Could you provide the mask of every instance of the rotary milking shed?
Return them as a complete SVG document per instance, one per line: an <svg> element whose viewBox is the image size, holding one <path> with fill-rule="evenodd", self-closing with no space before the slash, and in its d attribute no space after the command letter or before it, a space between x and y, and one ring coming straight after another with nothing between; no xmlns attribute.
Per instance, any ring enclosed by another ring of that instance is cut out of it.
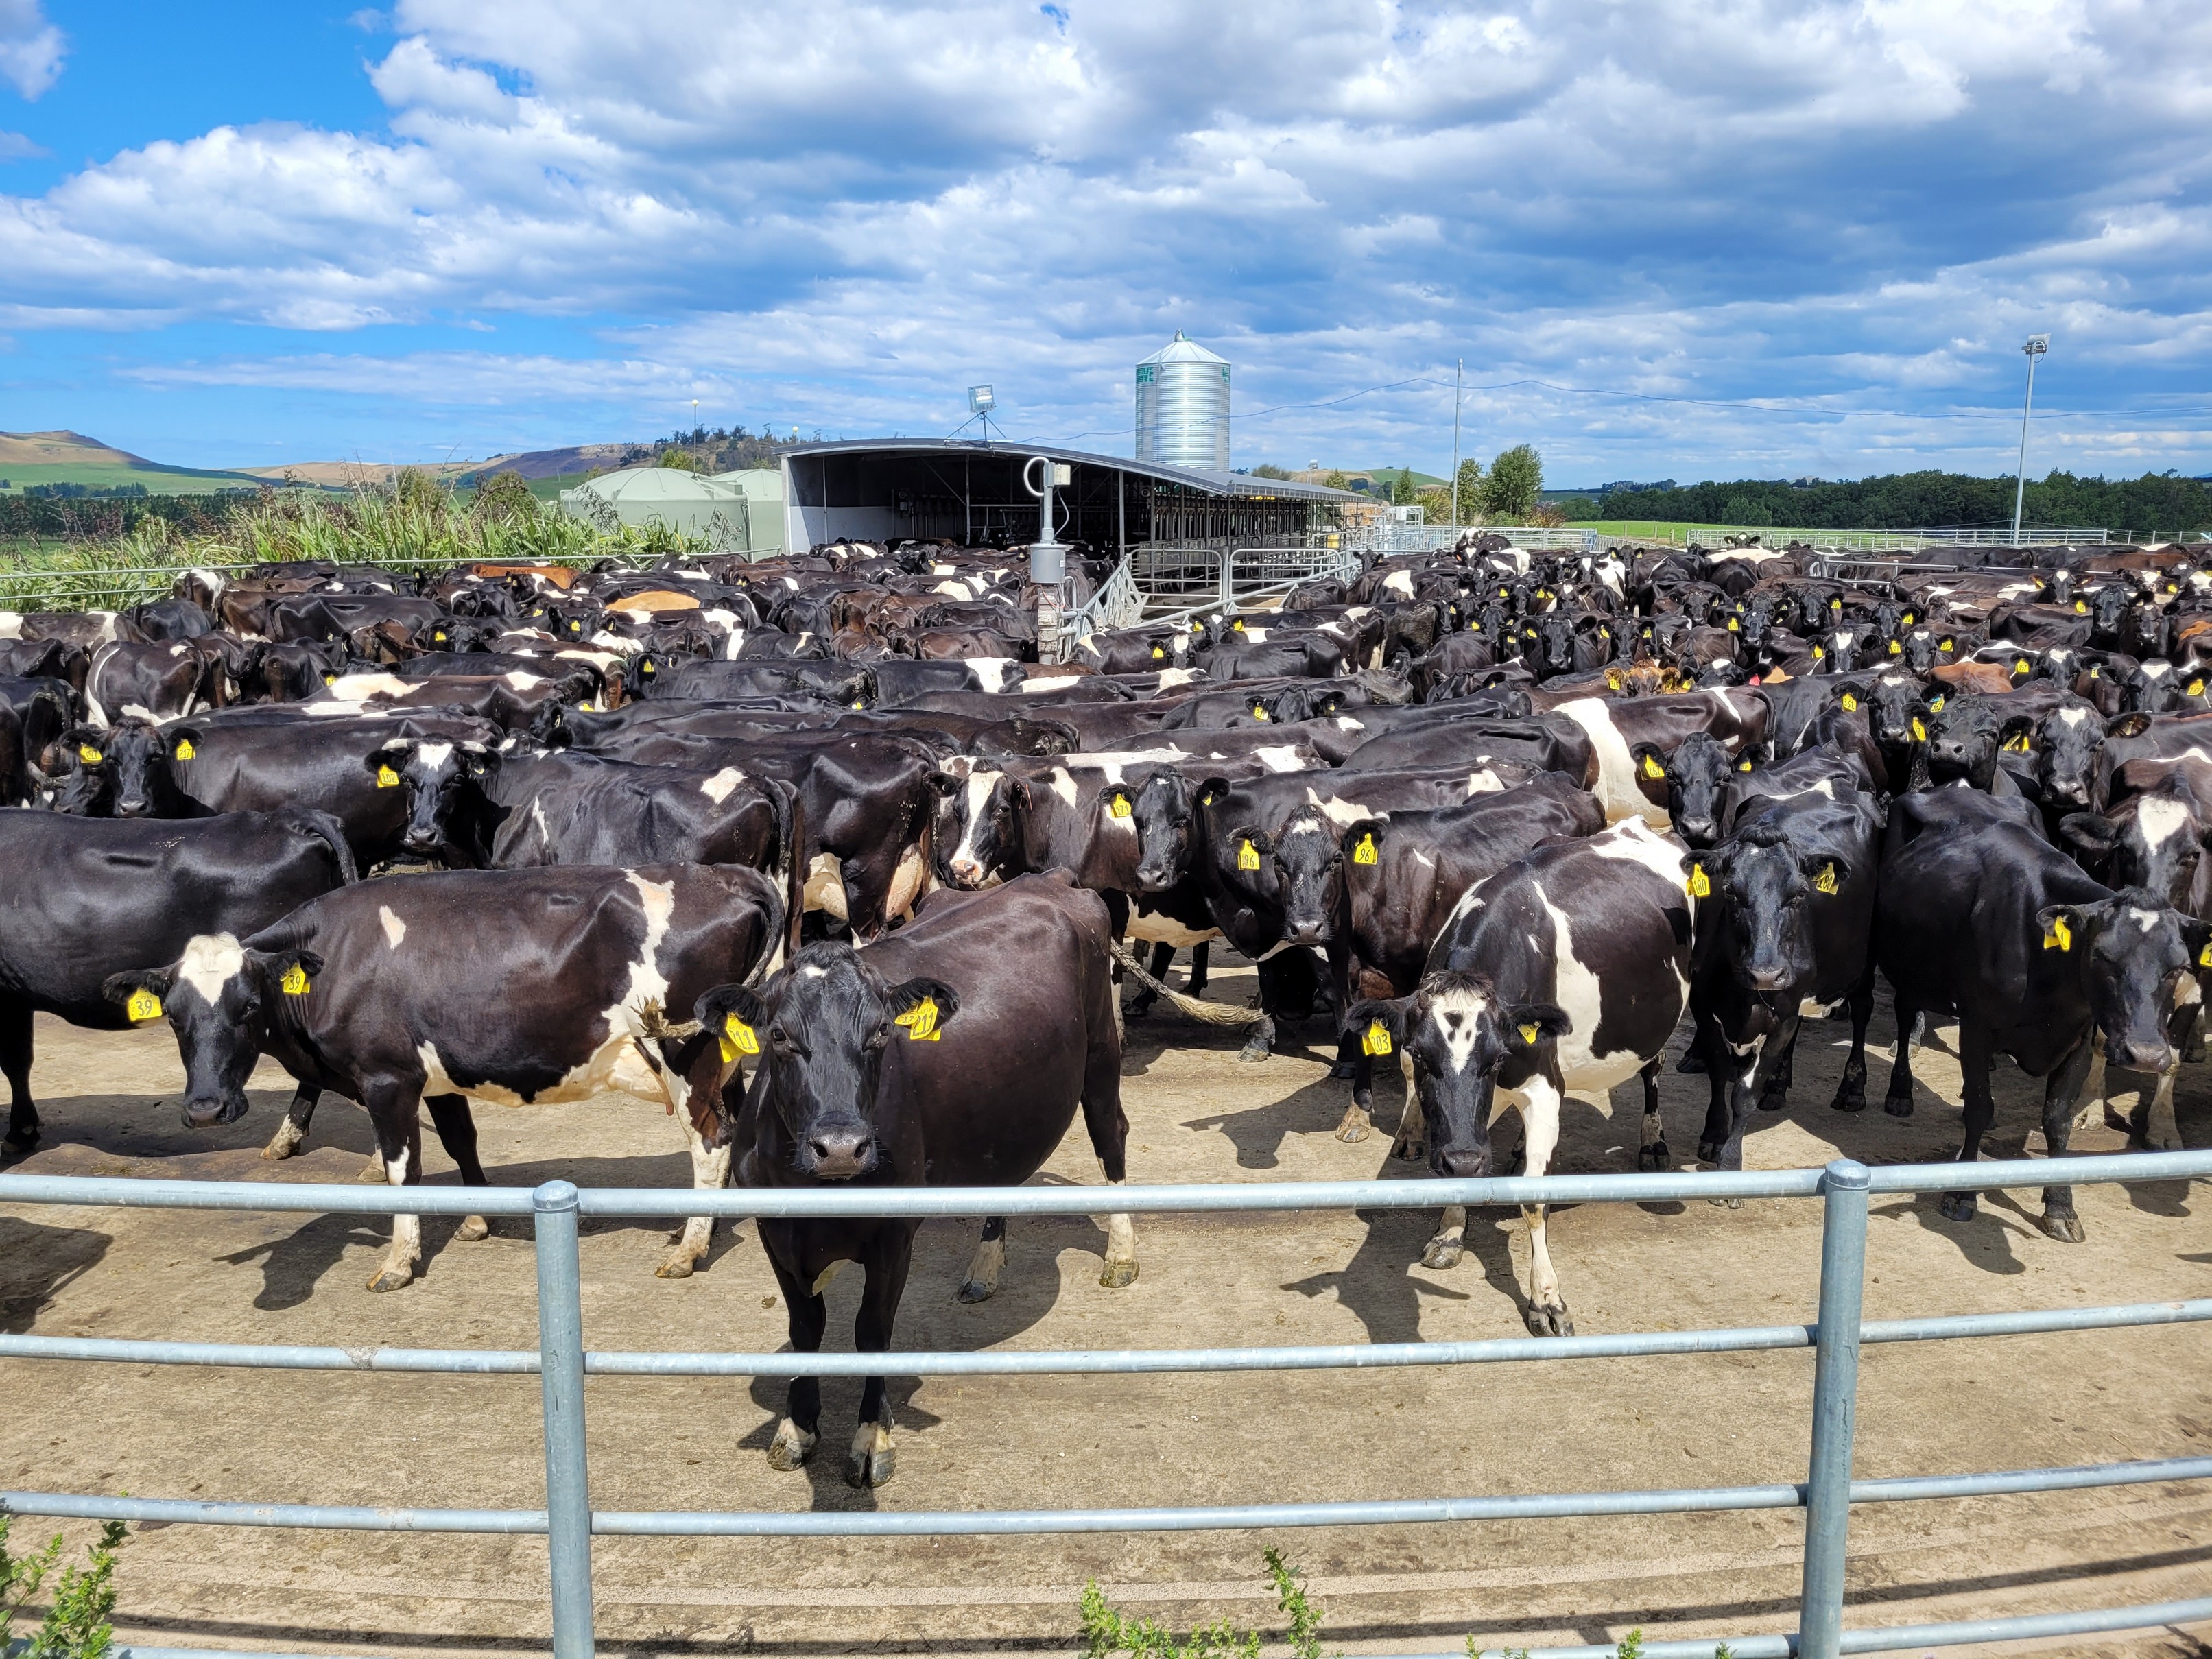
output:
<svg viewBox="0 0 2212 1659"><path fill-rule="evenodd" d="M1038 522L1037 500L1023 483L1024 469L1037 456L1071 467L1073 482L1057 490L1059 539L1119 550L1147 544L1220 548L1303 544L1310 533L1342 529L1347 508L1364 504L1364 497L1317 485L1094 454L1054 445L892 438L796 446L782 453L786 548L799 550L841 538L948 537L972 545L1000 531L1016 545L1035 540Z"/></svg>

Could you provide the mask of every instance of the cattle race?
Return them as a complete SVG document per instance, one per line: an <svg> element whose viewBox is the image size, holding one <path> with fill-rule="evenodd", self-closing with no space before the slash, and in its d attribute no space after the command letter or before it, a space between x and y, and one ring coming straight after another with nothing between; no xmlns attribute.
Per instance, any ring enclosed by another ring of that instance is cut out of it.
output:
<svg viewBox="0 0 2212 1659"><path fill-rule="evenodd" d="M2200 1188L2071 1184L2063 1164L2205 1144L2203 992L2212 960L2212 554L2203 545L1942 546L1893 560L1773 546L1522 545L1491 529L1404 552L1334 553L1272 591L1108 628L1091 605L1127 555L1074 545L1062 580L1006 538L824 541L803 552L402 569L303 561L179 573L169 594L122 610L0 613L0 1041L10 1176L396 1188L424 1206L362 1216L3 1205L10 1333L339 1346L345 1350L538 1351L529 1225L489 1196L554 1182L758 1197L758 1210L580 1223L582 1348L866 1356L872 1369L589 1380L594 1507L860 1517L1802 1483L1814 1370L1802 1351L1549 1362L1625 1333L1810 1328L1826 1299L1819 1207L1771 1196L1440 1204L1429 1182L2047 1161L2039 1188L1875 1190L1865 1247L1869 1321L2201 1297L2211 1246ZM600 1540L600 1639L635 1652L1067 1651L1087 1580L1170 1622L1273 1618L1258 1551L1285 1539L1352 1652L1613 1644L1632 1625L1685 1641L1796 1626L1800 1520L1744 1501L1741 1513L1115 1534ZM536 1384L520 1379L47 1364L10 1351L25 1490L462 1510L546 1505ZM133 1647L493 1653L543 1645L546 1547L530 1537L177 1527L133 1543L162 1612L131 1625ZM1869 1347L1857 1389L1860 1479L2205 1455L2212 1447L2202 1326ZM1899 1626L2205 1595L2212 1515L2200 1480L1871 1508L1852 1522L1853 1618ZM900 1354L1258 1346L1370 1346L1390 1367L1027 1377L902 1372ZM1272 1213L1111 1209L1118 1188L1243 1182L1398 1182L1404 1203ZM775 1213L792 1194L1103 1188L1096 1215ZM1532 1362L1437 1367L1399 1346L1456 1342Z"/></svg>

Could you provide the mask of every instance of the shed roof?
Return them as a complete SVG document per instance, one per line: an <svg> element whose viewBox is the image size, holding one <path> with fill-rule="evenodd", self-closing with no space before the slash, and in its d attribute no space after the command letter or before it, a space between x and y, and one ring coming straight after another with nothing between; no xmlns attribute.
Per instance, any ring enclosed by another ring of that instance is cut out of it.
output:
<svg viewBox="0 0 2212 1659"><path fill-rule="evenodd" d="M1216 495L1354 502L1370 499L1354 493L1291 480L1256 477L1244 473L1188 467L1104 455L1049 443L986 442L957 440L902 438L836 441L796 446L782 452L787 460L835 455L953 453L987 454L1014 460L1041 454L1054 461L1113 470L1196 489Z"/></svg>

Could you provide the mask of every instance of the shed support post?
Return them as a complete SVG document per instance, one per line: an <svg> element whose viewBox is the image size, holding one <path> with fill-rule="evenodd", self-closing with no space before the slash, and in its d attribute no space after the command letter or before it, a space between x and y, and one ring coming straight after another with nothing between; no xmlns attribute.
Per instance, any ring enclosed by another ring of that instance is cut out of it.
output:
<svg viewBox="0 0 2212 1659"><path fill-rule="evenodd" d="M1827 1164L1823 1178L1824 1210L1813 1417L1797 1659L1838 1659L1842 1624L1870 1180L1867 1166L1848 1158Z"/></svg>
<svg viewBox="0 0 2212 1659"><path fill-rule="evenodd" d="M550 1595L555 1659L592 1659L594 1646L590 1510L585 1432L577 1188L564 1180L541 1184L533 1194L536 1267L538 1275Z"/></svg>

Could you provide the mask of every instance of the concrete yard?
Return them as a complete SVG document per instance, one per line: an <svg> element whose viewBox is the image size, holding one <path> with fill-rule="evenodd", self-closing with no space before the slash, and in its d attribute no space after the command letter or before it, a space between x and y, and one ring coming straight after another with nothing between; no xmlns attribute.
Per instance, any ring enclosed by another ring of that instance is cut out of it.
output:
<svg viewBox="0 0 2212 1659"><path fill-rule="evenodd" d="M895 1382L898 1476L873 1495L842 1484L859 1382L825 1382L823 1449L803 1474L766 1465L783 1384L594 1379L587 1385L593 1501L605 1508L948 1509L1275 1501L1790 1481L1803 1478L1812 1355L1801 1352L1368 1372ZM1273 1542L1307 1571L1328 1647L1357 1653L1458 1652L1472 1630L1493 1647L1790 1628L1802 1522L1795 1511L1246 1534L886 1540L599 1540L595 1571L601 1650L618 1655L1067 1652L1075 1645L1077 1595L1093 1577L1122 1607L1183 1627L1219 1617L1279 1629L1260 1553ZM967 1224L925 1226L896 1339L902 1349L1395 1341L1520 1335L1527 1249L1516 1216L1479 1213L1457 1269L1419 1266L1433 1211L1139 1219L1139 1280L1120 1291L1097 1285L1103 1223L1015 1221L1000 1296L975 1308L952 1299L974 1234ZM537 1381L8 1362L3 1484L48 1491L356 1504L535 1507L544 1503ZM530 1348L537 1342L532 1258L520 1223L472 1244L428 1218L425 1277L395 1295L368 1292L386 1224L360 1218L14 1208L0 1213L0 1304L9 1331L240 1341ZM549 1638L542 1540L169 1527L138 1530L120 1567L120 1640L423 1656L529 1652ZM1864 1358L1857 1474L1870 1476L2212 1454L2212 1332L2201 1327L1870 1348ZM2212 1595L2212 1492L2202 1484L1861 1508L1853 1520L1849 1624L1903 1623ZM2087 1243L2068 1247L2036 1231L2033 1192L1994 1197L1967 1228L1942 1221L1933 1200L1875 1200L1867 1295L1869 1318L2212 1294L2207 1192L2172 1184L2080 1189ZM1398 1081L1377 1085L1378 1132L1354 1146L1334 1139L1346 1085L1328 1081L1317 1020L1267 1065L1237 1063L1237 1034L1160 1015L1132 1027L1124 1066L1136 1181L1420 1178L1389 1156ZM19 1171L144 1177L353 1182L370 1146L365 1115L328 1096L302 1157L261 1160L289 1085L264 1065L244 1122L196 1133L178 1124L179 1061L167 1029L94 1035L40 1020L36 1079L47 1138ZM1554 1214L1551 1248L1580 1332L1801 1322L1814 1316L1818 1204L1756 1200L1744 1206L1583 1206ZM657 1280L660 1224L586 1224L586 1342L594 1348L779 1348L786 1318L750 1224L720 1230L709 1264L689 1281ZM1917 1115L1884 1116L1878 1061L1863 1115L1828 1109L1846 1025L1808 1024L1790 1111L1760 1121L1746 1146L1748 1167L1936 1160L1956 1147L1958 1079L1945 1029L1922 1051ZM681 1135L657 1109L612 1096L586 1107L477 1109L486 1166L500 1184L688 1185ZM1638 1092L1632 1083L1613 1109L1569 1101L1559 1170L1632 1170ZM2023 1153L2040 1086L2001 1064L1993 1156ZM1694 1150L1706 1083L1668 1073L1663 1098L1678 1160ZM2203 1635L2171 1632L2049 1646L2045 1651L2205 1654ZM2188 1144L2212 1142L2212 1071L2187 1069L2178 1107ZM1099 1178L1079 1122L1043 1180ZM830 1346L848 1347L859 1274L831 1289ZM1214 996L1241 1002L1246 969L1220 975ZM2076 1149L2116 1151L2121 1137L2098 1127ZM428 1135L433 1181L454 1175Z"/></svg>

